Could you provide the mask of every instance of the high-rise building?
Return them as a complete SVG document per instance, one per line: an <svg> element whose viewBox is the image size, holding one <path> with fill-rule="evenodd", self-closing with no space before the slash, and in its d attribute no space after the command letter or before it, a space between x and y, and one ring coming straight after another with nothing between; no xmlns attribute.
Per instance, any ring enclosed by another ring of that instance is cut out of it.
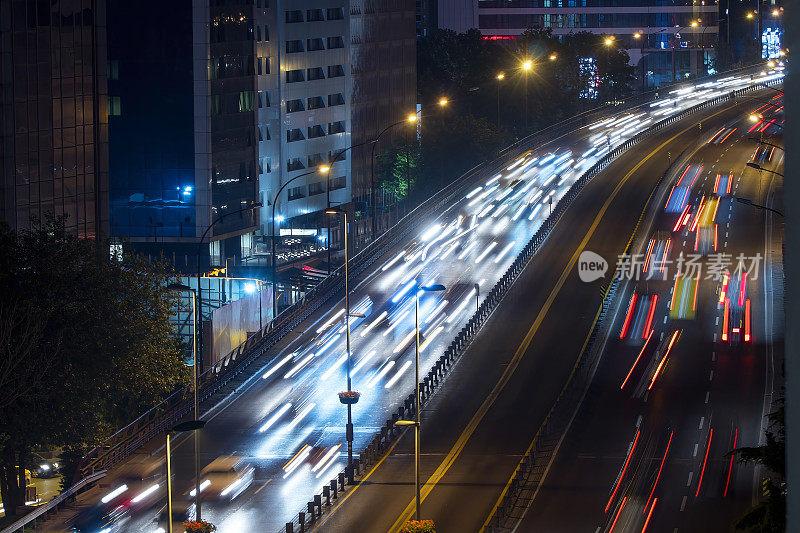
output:
<svg viewBox="0 0 800 533"><path fill-rule="evenodd" d="M255 2L212 2L205 0L184 0L166 3L150 1L113 4L108 11L111 224L113 236L142 252L165 256L181 269L194 270L199 260L201 269L249 251L258 218L258 211L239 211L257 201L258 181L258 109L269 104L256 90L257 59L254 21ZM232 214L215 225L200 242L210 225L227 213Z"/></svg>
<svg viewBox="0 0 800 533"><path fill-rule="evenodd" d="M322 210L328 205L350 202L350 153L339 154L350 146L350 63L349 4L341 0L288 1L274 6L263 0L181 0L165 3L152 1L116 4L109 11L110 124L112 229L115 236L152 255L163 253L179 267L191 270L197 261L199 246L201 269L255 253L259 241L271 236L273 207L279 220L294 218L293 225L324 227L324 217L302 217ZM200 246L200 240L210 224L226 213L234 213L258 201L264 205L259 209L233 214L214 226ZM318 172L319 167L335 159L329 174Z"/></svg>
<svg viewBox="0 0 800 533"><path fill-rule="evenodd" d="M15 229L28 228L32 216L42 218L48 213L66 217L66 229L80 237L104 239L108 234L108 141L106 99L106 43L105 2L101 0L57 0L33 2L24 0L5 0L0 3L0 173L2 180L0 191L0 219Z"/></svg>
<svg viewBox="0 0 800 533"><path fill-rule="evenodd" d="M641 77L643 71L649 86L713 70L719 31L719 4L709 0L683 0L667 1L632 0L624 2L611 2L604 0L480 0L466 3L462 0L438 0L438 27L462 32L475 26L489 39L511 39L528 29L551 29L555 37L582 31L614 36L629 52L632 64L637 65L637 75Z"/></svg>
<svg viewBox="0 0 800 533"><path fill-rule="evenodd" d="M312 229L325 226L324 217L303 215L320 212L330 203L336 205L350 202L350 153L345 151L351 144L351 133L350 15L349 2L341 0L287 0L274 7L256 9L257 48L259 61L264 60L264 69L260 68L257 77L258 92L270 101L270 106L260 109L258 118L259 130L258 155L260 163L259 188L263 204L260 235L271 235L272 208L275 201L276 233L280 231L280 220L296 218L296 226ZM329 173L321 173L318 169L334 160Z"/></svg>
<svg viewBox="0 0 800 533"><path fill-rule="evenodd" d="M352 105L352 141L354 146L352 156L353 196L368 217L372 214L371 156L374 147L369 141L376 138L384 128L405 118L416 110L416 55L415 0L382 0L376 1L354 0L351 5L351 60L353 80ZM385 133L375 148L378 153L409 132L396 130ZM380 215L381 199L383 195L376 191L375 200L378 205L376 212ZM382 224L378 223L376 228L380 231Z"/></svg>

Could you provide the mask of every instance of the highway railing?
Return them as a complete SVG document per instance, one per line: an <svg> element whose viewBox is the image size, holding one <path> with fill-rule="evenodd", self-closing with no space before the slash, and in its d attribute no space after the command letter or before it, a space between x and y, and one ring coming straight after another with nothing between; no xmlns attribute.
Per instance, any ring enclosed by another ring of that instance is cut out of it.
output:
<svg viewBox="0 0 800 533"><path fill-rule="evenodd" d="M588 183L622 154L643 140L657 134L665 128L698 112L763 88L763 85L779 85L783 80L773 81L752 85L703 102L658 122L612 150L586 171L557 203L550 214L489 293L473 315L420 382L420 403L422 407L440 387L450 370L465 352L518 277L542 246L557 223L574 200ZM300 513L280 530L288 533L303 532L312 527L349 487L360 482L360 478L367 469L379 461L405 429L398 429L395 423L400 419L413 420L416 416L413 390L354 461L354 478L349 479L345 471L341 472L308 501L306 510ZM619 284L615 280L605 289L601 306L596 315L587 347L580 353L570 376L538 433L550 437L555 428L555 421L561 419L554 416L556 409L563 409L567 398L574 399L574 394L586 380L587 372L592 370L592 358L584 358L583 354L595 350L594 344ZM523 484L520 476L515 482L513 476L486 525L496 531L504 531L503 522L521 494ZM531 447L520 462L516 472L526 476L536 468L540 477L543 443L535 437ZM626 246L626 251L633 241L634 233Z"/></svg>
<svg viewBox="0 0 800 533"><path fill-rule="evenodd" d="M609 109L621 109L641 105L651 101L653 94L636 96L618 103L588 111L547 127L521 140L502 151L497 159L475 166L412 210L385 232L348 260L351 280L362 276L372 264L423 224L432 213L451 206L465 191L485 175L502 169L508 161L531 147L540 145L595 122L608 113ZM296 303L282 312L266 326L201 374L198 380L198 395L201 402L209 401L233 382L241 378L245 371L262 358L291 331L333 298L342 297L344 287L344 267L341 266ZM108 438L104 443L91 449L83 458L80 473L85 476L99 469L108 469L119 463L150 440L175 424L192 410L193 385L188 384ZM717 77L744 73L747 69L721 73ZM686 82L686 87L711 79L702 78Z"/></svg>
<svg viewBox="0 0 800 533"><path fill-rule="evenodd" d="M74 498L79 493L89 488L93 484L106 476L106 471L100 471L84 478L45 504L37 507L29 513L1 531L0 533L12 533L18 531L24 531L26 527L35 528L37 521L42 520L46 520L49 513L56 511L67 502Z"/></svg>

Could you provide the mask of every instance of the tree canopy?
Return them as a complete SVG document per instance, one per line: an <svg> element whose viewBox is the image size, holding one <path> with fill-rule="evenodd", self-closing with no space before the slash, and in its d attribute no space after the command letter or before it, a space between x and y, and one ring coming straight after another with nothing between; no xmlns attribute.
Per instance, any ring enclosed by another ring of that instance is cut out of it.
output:
<svg viewBox="0 0 800 533"><path fill-rule="evenodd" d="M33 220L32 229L16 233L6 227L0 228L0 346L3 352L0 361L0 490L6 511L11 515L24 496L24 467L30 467L30 451L40 446L79 450L102 442L105 437L185 382L189 376L169 319L177 303L176 295L165 288L174 274L165 263L150 264L134 256L118 262L93 241L77 238L65 232L63 219Z"/></svg>

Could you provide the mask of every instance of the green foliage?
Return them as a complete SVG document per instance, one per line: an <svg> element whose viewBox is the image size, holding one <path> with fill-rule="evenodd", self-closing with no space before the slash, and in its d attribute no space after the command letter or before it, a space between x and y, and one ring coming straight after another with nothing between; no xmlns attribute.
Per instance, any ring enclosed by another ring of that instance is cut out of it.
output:
<svg viewBox="0 0 800 533"><path fill-rule="evenodd" d="M30 466L29 450L36 446L64 447L71 458L87 447L98 444L114 430L175 389L188 378L169 319L177 297L165 288L173 273L165 264L150 265L136 256L119 263L93 241L71 237L64 229L63 219L50 218L33 222L31 230L15 233L6 228L0 229L0 284L4 289L0 298L0 408L0 489L7 512L22 503L21 488L14 471L19 467Z"/></svg>
<svg viewBox="0 0 800 533"><path fill-rule="evenodd" d="M768 415L769 425L765 433L766 443L762 446L737 448L729 453L739 455L740 462L750 462L762 465L776 475L762 478L762 501L752 508L735 523L736 530L742 530L763 533L779 533L785 531L786 525L786 488L785 477L786 473L785 418L785 406L782 400L777 410Z"/></svg>
<svg viewBox="0 0 800 533"><path fill-rule="evenodd" d="M419 153L412 145L402 145L391 148L376 156L376 177L379 187L396 202L406 199L420 176Z"/></svg>

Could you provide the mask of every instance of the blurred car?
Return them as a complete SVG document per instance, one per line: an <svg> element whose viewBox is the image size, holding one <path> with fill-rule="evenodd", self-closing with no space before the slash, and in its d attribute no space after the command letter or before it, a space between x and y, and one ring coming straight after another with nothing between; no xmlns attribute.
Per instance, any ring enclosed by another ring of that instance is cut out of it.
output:
<svg viewBox="0 0 800 533"><path fill-rule="evenodd" d="M223 456L218 458L201 470L200 492L203 499L223 499L232 500L249 487L254 481L255 468L239 456ZM189 492L189 497L194 497L195 488Z"/></svg>
<svg viewBox="0 0 800 533"><path fill-rule="evenodd" d="M32 471L32 476L39 478L54 478L60 476L60 467L58 462L44 461L46 460L39 459L39 463L37 467Z"/></svg>
<svg viewBox="0 0 800 533"><path fill-rule="evenodd" d="M72 526L71 531L85 533L112 533L124 530L126 523L131 519L128 511L125 507L121 505L109 507L98 505L80 512L74 521Z"/></svg>

